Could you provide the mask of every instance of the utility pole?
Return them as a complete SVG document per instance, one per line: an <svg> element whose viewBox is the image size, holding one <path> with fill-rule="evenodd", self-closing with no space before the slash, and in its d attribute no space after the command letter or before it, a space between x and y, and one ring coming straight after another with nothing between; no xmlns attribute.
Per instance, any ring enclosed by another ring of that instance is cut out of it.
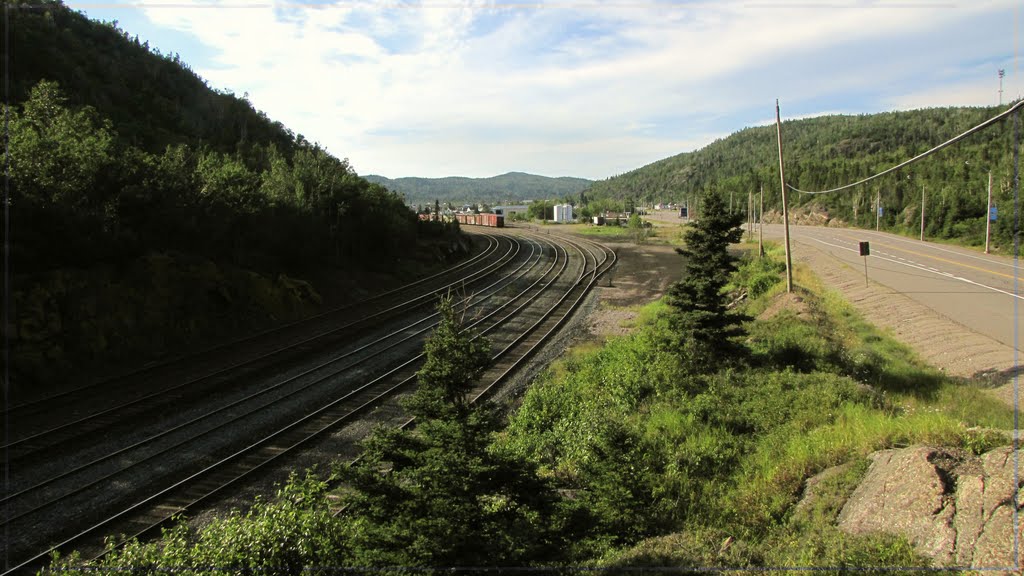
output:
<svg viewBox="0 0 1024 576"><path fill-rule="evenodd" d="M998 69L999 87L999 91L998 89L999 97L999 106L1002 106L1003 82L1003 78L1005 74L1005 69Z"/></svg>
<svg viewBox="0 0 1024 576"><path fill-rule="evenodd" d="M764 257L763 238L763 183L760 188L760 207L758 215L759 244L759 253L760 257Z"/></svg>
<svg viewBox="0 0 1024 576"><path fill-rule="evenodd" d="M920 236L920 240L924 242L925 212L925 187L922 183L921 208L921 215Z"/></svg>
<svg viewBox="0 0 1024 576"><path fill-rule="evenodd" d="M755 214L754 205L754 191L749 189L746 193L746 241L750 242L750 241L754 240L754 218Z"/></svg>
<svg viewBox="0 0 1024 576"><path fill-rule="evenodd" d="M879 229L879 224L881 212L880 199L880 189L876 189L876 205L875 209L876 215L876 231L880 230Z"/></svg>
<svg viewBox="0 0 1024 576"><path fill-rule="evenodd" d="M989 254L990 240L991 217L992 203L992 175L990 170L988 176L988 195L986 215L986 226L985 253Z"/></svg>
<svg viewBox="0 0 1024 576"><path fill-rule="evenodd" d="M784 225L784 236L786 264L787 292L792 293L792 267L790 245L788 210L784 172L784 164L781 135L781 125L779 103L777 98L776 105L777 137L779 157L780 177Z"/></svg>

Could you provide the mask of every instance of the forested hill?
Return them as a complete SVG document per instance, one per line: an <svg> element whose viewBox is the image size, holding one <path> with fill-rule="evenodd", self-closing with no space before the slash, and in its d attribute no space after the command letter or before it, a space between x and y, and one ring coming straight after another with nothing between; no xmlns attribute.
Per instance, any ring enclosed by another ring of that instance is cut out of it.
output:
<svg viewBox="0 0 1024 576"><path fill-rule="evenodd" d="M213 90L175 55L159 54L112 23L95 22L55 1L29 0L9 7L9 32L0 55L12 91L7 113L9 145L10 267L13 277L12 381L27 390L40 390L39 382L61 383L107 362L142 361L293 318L315 309L321 294L349 300L373 291L376 282L398 281L465 248L454 226L419 221L400 196L358 176L347 163L256 111L245 99Z"/></svg>
<svg viewBox="0 0 1024 576"><path fill-rule="evenodd" d="M175 55L160 54L111 23L97 23L53 0L30 0L10 10L10 51L6 75L11 78L10 167L15 223L13 240L16 269L26 271L124 260L156 250L174 249L261 270L300 272L315 265L351 266L399 253L418 234L415 216L404 208L400 197L359 177L348 164L258 112L245 99L211 89Z"/></svg>
<svg viewBox="0 0 1024 576"><path fill-rule="evenodd" d="M485 178L450 177L442 178L424 178L410 177L391 179L376 175L367 175L366 180L379 183L394 191L402 192L410 203L428 203L436 200L456 202L482 201L487 202L514 202L524 200L567 198L576 197L580 191L592 184L589 180L579 178L563 177L554 178L518 172L511 172L501 175Z"/></svg>
<svg viewBox="0 0 1024 576"><path fill-rule="evenodd" d="M11 53L6 77L10 80L11 100L15 105L28 99L32 87L42 80L55 81L67 97L68 105L75 108L88 104L116 127L118 137L126 143L152 153L162 152L166 146L181 143L200 144L220 152L234 152L240 144L271 143L287 154L294 149L296 138L288 129L257 111L243 98L212 89L175 54L164 54L118 27L116 22L104 23L92 21L58 1L44 0L26 0L10 10Z"/></svg>
<svg viewBox="0 0 1024 576"><path fill-rule="evenodd" d="M815 203L846 222L874 226L874 197L880 192L883 211L882 227L910 229L919 224L922 186L926 192L927 235L982 240L988 171L992 170L994 203L1009 210L1011 202L1013 120L1006 120L915 164L869 184L838 193L818 196L789 194L793 205ZM823 190L850 183L897 164L955 136L1006 109L952 107L851 116L837 115L782 122L782 132L787 183L805 191ZM638 202L679 201L706 189L746 199L747 192L764 186L766 210L780 207L777 142L775 125L744 129L692 153L683 153L593 184L585 193L590 198L634 199ZM1011 218L998 218L994 235L1008 237Z"/></svg>

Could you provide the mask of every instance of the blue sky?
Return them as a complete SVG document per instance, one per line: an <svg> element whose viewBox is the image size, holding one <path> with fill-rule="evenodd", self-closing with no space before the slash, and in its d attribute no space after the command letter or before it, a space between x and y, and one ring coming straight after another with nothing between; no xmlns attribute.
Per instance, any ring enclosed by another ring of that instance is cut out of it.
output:
<svg viewBox="0 0 1024 576"><path fill-rule="evenodd" d="M396 177L489 176L511 171L601 179L680 152L694 150L742 128L773 121L775 98L779 98L784 119L835 113L863 113L951 105L995 105L998 100L998 69L1005 69L1004 103L1022 94L1024 7L1013 0L898 1L836 0L825 2L756 0L709 2L661 0L435 0L357 1L176 0L173 4L143 0L125 4L67 1L68 5L96 19L111 20L166 53L175 52L214 87L248 95L256 108L341 157L347 157L359 173Z"/></svg>

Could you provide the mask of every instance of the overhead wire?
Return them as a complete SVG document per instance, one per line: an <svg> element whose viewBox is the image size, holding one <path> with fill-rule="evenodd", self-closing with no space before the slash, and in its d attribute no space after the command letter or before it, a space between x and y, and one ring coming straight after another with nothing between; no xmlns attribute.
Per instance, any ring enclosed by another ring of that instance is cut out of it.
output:
<svg viewBox="0 0 1024 576"><path fill-rule="evenodd" d="M1024 100L1020 100L1005 111L938 145L912 158L878 173L856 182L828 190L818 191L805 191L788 184L785 187L799 193L812 195L833 193L852 188L864 184L914 163L951 145L1007 117L1024 106Z"/></svg>

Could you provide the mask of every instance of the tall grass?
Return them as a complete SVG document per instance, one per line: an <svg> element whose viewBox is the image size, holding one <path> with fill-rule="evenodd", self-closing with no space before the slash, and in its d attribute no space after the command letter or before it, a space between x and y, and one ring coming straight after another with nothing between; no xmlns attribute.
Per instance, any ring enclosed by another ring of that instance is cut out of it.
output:
<svg viewBox="0 0 1024 576"><path fill-rule="evenodd" d="M666 304L659 302L640 309L635 334L611 340L608 346L579 352L552 367L545 380L531 389L503 439L504 445L530 455L567 482L566 487L598 513L594 528L615 526L619 534L594 537L592 554L609 567L694 564L739 567L780 565L805 566L927 565L904 538L893 536L851 537L834 527L834 517L865 469L866 456L876 450L922 444L958 447L977 454L1009 441L1004 431L1012 427L1012 411L972 383L953 380L921 361L912 350L869 323L837 294L825 288L807 269L796 269L797 296L782 296L781 250L769 244L767 259L746 256L728 289L748 296L743 311L752 318L771 308L773 315L747 323L746 361L715 374L687 374L674 358ZM844 471L824 485L825 499L797 509L807 479L836 465Z"/></svg>

